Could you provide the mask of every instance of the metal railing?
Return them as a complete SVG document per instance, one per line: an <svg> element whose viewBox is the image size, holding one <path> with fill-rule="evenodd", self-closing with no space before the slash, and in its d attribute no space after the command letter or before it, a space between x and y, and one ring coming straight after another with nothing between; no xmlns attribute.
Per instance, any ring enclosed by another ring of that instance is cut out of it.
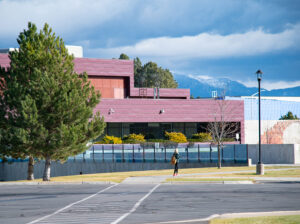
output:
<svg viewBox="0 0 300 224"><path fill-rule="evenodd" d="M162 147L144 147L138 144L124 144L116 145L104 144L102 145L93 145L90 149L83 153L73 157L69 157L69 160L82 161L91 160L97 162L114 162L118 163L123 162L131 163L162 162L169 163L174 152L174 148ZM180 157L180 162L193 163L197 162L200 163L215 163L218 159L218 150L216 145L195 144L194 146L177 146ZM221 152L221 158L223 163L229 162L232 163L247 163L248 159L248 146L244 144L234 144L232 145L223 145Z"/></svg>

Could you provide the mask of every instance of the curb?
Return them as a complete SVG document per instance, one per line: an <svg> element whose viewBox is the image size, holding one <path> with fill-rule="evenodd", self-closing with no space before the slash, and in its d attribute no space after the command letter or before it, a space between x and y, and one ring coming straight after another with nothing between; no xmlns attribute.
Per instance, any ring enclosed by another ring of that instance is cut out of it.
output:
<svg viewBox="0 0 300 224"><path fill-rule="evenodd" d="M242 218L253 217L270 216L278 216L295 215L300 215L300 211L274 211L270 212L258 212L240 213L227 213L219 215L218 214L218 218L224 219L233 218Z"/></svg>
<svg viewBox="0 0 300 224"><path fill-rule="evenodd" d="M294 184L298 184L300 183L300 179L299 181L287 180L256 180L254 181L258 184L268 184L269 182L269 184L273 183L271 184L275 183L273 184L278 183L282 183L289 184L287 183Z"/></svg>
<svg viewBox="0 0 300 224"><path fill-rule="evenodd" d="M245 181L175 181L165 182L162 184L254 184L253 181L249 181L247 180Z"/></svg>
<svg viewBox="0 0 300 224"><path fill-rule="evenodd" d="M165 181L160 182L156 181L150 182L136 182L128 183L130 182L125 183L121 182L120 184L136 185L141 184L156 184L160 183L165 185L172 184L255 184L276 183L282 183L299 184L300 182L300 181L290 180L252 180L254 181L248 180L244 180L246 181L175 181L163 182ZM84 182L53 182L49 181L51 182L0 182L0 186L24 185L84 185L82 184L91 185L97 185L118 184L118 183L110 181L106 181Z"/></svg>
<svg viewBox="0 0 300 224"><path fill-rule="evenodd" d="M86 182L53 182L49 181L51 182L9 182L1 183L0 181L0 186L17 185L76 185L89 184L93 185L102 184L118 184L115 182L108 181L104 181Z"/></svg>
<svg viewBox="0 0 300 224"><path fill-rule="evenodd" d="M300 211L273 211L271 212L260 212L240 213L234 213L214 214L209 216L209 217L198 219L184 220L170 221L164 222L146 223L147 224L172 224L179 223L207 223L212 220L215 219L219 219L238 218L248 218L252 217L271 216L279 216L296 215L300 215Z"/></svg>

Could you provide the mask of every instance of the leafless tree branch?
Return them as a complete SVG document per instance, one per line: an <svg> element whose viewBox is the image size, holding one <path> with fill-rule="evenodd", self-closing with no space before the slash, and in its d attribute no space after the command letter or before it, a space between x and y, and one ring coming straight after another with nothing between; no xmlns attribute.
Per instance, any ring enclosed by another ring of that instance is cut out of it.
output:
<svg viewBox="0 0 300 224"><path fill-rule="evenodd" d="M223 145L225 138L229 138L234 137L237 132L239 132L240 127L238 122L233 122L231 116L235 113L234 109L236 109L234 107L230 106L230 101L225 100L225 92L224 90L223 96L218 98L215 98L215 105L212 113L214 121L213 122L209 122L207 126L207 131L211 133L214 144L215 142L218 146L218 168L221 168L220 150Z"/></svg>

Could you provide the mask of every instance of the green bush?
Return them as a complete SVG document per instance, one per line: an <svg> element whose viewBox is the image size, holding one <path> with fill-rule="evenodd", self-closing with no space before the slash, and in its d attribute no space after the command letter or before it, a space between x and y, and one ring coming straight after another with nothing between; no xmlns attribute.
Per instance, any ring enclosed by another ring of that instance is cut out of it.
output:
<svg viewBox="0 0 300 224"><path fill-rule="evenodd" d="M194 139L200 142L207 142L212 140L212 137L210 133L207 133L203 132L205 133L200 133L194 134L192 135L192 139Z"/></svg>
<svg viewBox="0 0 300 224"><path fill-rule="evenodd" d="M202 142L198 140L200 139L187 139L189 143L190 142Z"/></svg>
<svg viewBox="0 0 300 224"><path fill-rule="evenodd" d="M123 139L123 143L132 143L132 144L136 143L140 143L145 142L144 135L140 134L131 134L127 136L124 136Z"/></svg>
<svg viewBox="0 0 300 224"><path fill-rule="evenodd" d="M96 142L93 144L122 144L122 142L121 138L118 137L105 135L102 141Z"/></svg>
<svg viewBox="0 0 300 224"><path fill-rule="evenodd" d="M223 142L232 142L236 141L235 138L223 138L223 140L222 138Z"/></svg>
<svg viewBox="0 0 300 224"><path fill-rule="evenodd" d="M173 142L180 143L185 143L187 142L187 138L186 137L183 133L177 132L165 132L165 135L167 139Z"/></svg>

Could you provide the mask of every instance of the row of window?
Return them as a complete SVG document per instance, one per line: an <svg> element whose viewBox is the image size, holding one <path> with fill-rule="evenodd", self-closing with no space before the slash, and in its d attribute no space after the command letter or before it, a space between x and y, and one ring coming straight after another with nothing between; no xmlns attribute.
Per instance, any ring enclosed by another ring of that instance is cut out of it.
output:
<svg viewBox="0 0 300 224"><path fill-rule="evenodd" d="M112 136L121 137L133 133L139 134L143 134L146 139L160 139L164 138L165 132L180 132L184 134L187 138L191 138L193 134L201 132L206 132L207 122L200 123L184 122L172 123L107 123L107 128L106 126L105 134Z"/></svg>

